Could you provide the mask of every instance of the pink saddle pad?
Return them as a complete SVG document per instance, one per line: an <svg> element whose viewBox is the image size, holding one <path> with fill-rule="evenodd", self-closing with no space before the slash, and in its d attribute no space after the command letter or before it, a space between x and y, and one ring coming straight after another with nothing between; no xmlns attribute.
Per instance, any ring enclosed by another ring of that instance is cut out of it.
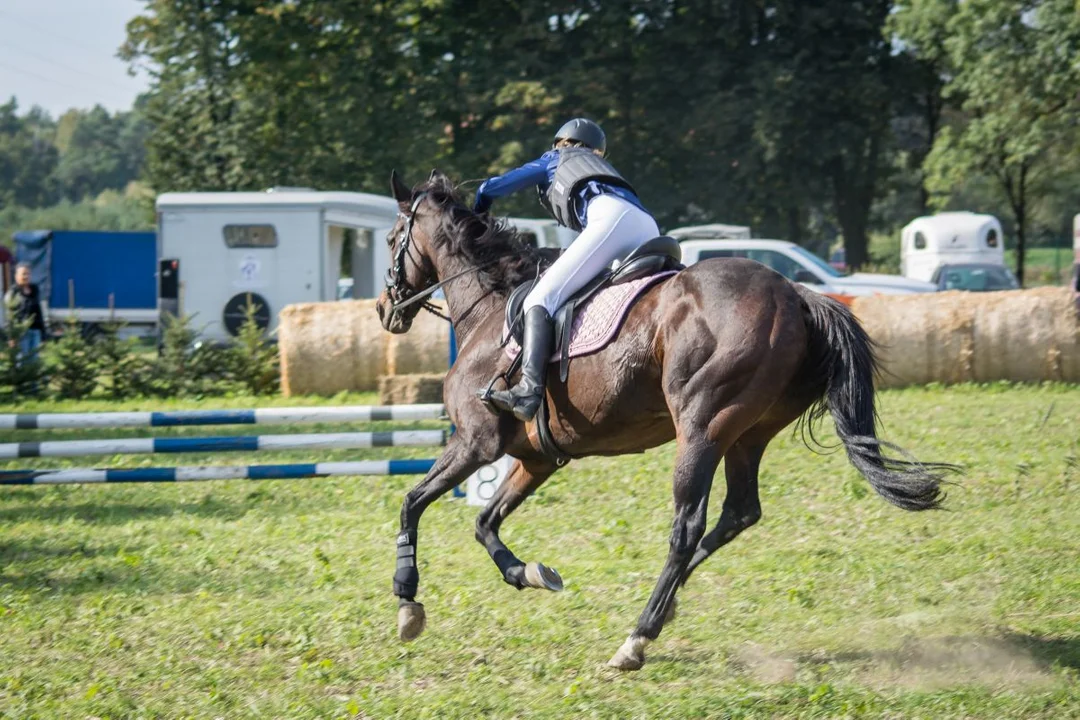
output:
<svg viewBox="0 0 1080 720"><path fill-rule="evenodd" d="M599 351L615 338L627 313L640 295L657 282L674 275L678 271L668 271L625 283L606 287L598 291L583 305L578 308L571 331L569 357L579 357ZM513 360L520 352L520 345L511 337L505 348L506 354ZM550 362L558 362L559 354L557 349ZM504 327L504 338L509 330Z"/></svg>

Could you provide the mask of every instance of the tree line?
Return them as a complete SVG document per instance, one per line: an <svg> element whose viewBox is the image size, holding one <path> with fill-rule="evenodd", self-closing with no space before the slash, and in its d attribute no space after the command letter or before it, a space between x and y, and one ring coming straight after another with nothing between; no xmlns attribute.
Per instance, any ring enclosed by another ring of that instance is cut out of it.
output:
<svg viewBox="0 0 1080 720"><path fill-rule="evenodd" d="M89 110L72 109L55 119L37 106L20 115L17 98L0 105L0 210L12 207L39 208L65 201L76 202L95 197L108 190L123 191L143 170L149 126L140 107L112 114L99 105Z"/></svg>
<svg viewBox="0 0 1080 720"><path fill-rule="evenodd" d="M870 235L891 232L922 213L952 208L992 212L1004 221L1019 249L1065 233L1067 218L1080 209L1080 167L1074 118L1078 109L1080 16L1070 0L444 0L150 0L130 24L121 56L150 73L151 89L137 115L149 126L141 175L157 190L248 190L280 185L384 192L391 167L419 180L437 166L473 189L478 180L535 157L548 146L552 132L568 117L583 115L600 121L609 134L612 160L632 182L664 228L707 220L751 225L758 236L788 238L821 252L841 236L850 265L872 263ZM536 214L532 198L519 197L500 204L500 212Z"/></svg>

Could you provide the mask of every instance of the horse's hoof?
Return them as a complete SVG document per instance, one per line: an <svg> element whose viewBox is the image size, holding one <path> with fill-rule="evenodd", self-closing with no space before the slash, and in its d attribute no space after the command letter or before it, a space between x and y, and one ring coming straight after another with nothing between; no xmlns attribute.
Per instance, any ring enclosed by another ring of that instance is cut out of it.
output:
<svg viewBox="0 0 1080 720"><path fill-rule="evenodd" d="M424 607L421 603L413 602L408 602L399 606L398 613L398 631L400 640L407 642L414 640L422 633L426 625L426 617Z"/></svg>
<svg viewBox="0 0 1080 720"><path fill-rule="evenodd" d="M644 649L648 642L645 638L630 636L608 662L608 666L624 671L634 671L640 669L645 662Z"/></svg>
<svg viewBox="0 0 1080 720"><path fill-rule="evenodd" d="M677 608L678 602L677 598L673 598L670 606L665 616L664 624L665 626L675 620L677 616Z"/></svg>
<svg viewBox="0 0 1080 720"><path fill-rule="evenodd" d="M525 582L528 587L540 589L546 589L555 592L559 592L563 590L564 586L562 578L556 570L545 566L541 563L531 562L525 566Z"/></svg>

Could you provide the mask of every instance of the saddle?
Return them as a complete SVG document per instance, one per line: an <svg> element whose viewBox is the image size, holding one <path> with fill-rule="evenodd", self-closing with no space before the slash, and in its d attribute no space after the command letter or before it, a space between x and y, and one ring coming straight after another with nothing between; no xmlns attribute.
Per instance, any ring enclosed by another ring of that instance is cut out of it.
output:
<svg viewBox="0 0 1080 720"><path fill-rule="evenodd" d="M666 236L660 236L650 240L592 280L571 297L555 314L555 353L558 359L560 380L566 382L568 375L572 331L578 310L599 291L607 286L627 283L661 273L681 270L681 247L676 239ZM503 345L513 339L520 345L523 332L523 306L525 298L539 279L533 279L522 284L513 291L507 301L505 313L505 326L508 331ZM561 467L571 458L557 446L551 433L549 423L550 417L546 400L540 406L536 419L537 430L542 450ZM519 354L506 372L493 380L489 392L499 378L507 381L518 370L521 358Z"/></svg>

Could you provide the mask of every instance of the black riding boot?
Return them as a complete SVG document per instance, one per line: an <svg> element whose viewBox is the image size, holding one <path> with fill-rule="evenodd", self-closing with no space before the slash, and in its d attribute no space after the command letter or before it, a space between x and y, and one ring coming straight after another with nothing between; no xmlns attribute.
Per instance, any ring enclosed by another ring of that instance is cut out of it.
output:
<svg viewBox="0 0 1080 720"><path fill-rule="evenodd" d="M517 419L523 422L530 420L535 416L544 397L547 367L553 351L554 333L554 322L543 306L535 306L525 314L523 332L521 378L517 385L507 390L492 392L490 397L492 404L505 411L512 412Z"/></svg>

